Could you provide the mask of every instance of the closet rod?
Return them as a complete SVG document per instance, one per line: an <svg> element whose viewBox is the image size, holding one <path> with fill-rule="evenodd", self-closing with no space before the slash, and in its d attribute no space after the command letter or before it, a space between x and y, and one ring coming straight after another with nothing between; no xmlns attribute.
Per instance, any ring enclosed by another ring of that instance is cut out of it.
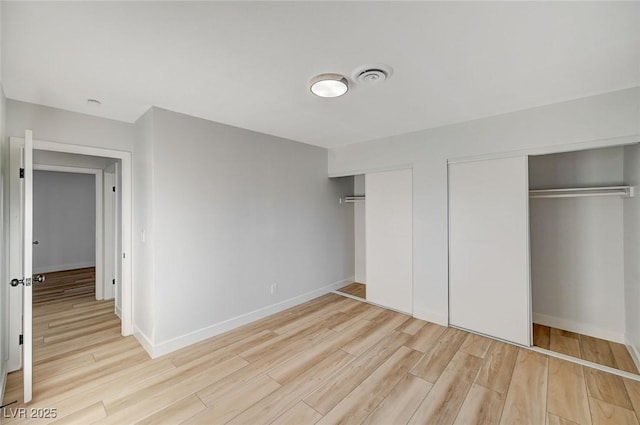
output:
<svg viewBox="0 0 640 425"><path fill-rule="evenodd" d="M583 197L610 196L615 196L623 198L634 197L634 186L606 186L604 187L567 188L559 189L549 189L529 190L529 198L560 198Z"/></svg>
<svg viewBox="0 0 640 425"><path fill-rule="evenodd" d="M364 202L365 200L365 196L347 196L343 198L345 203L351 203L360 202Z"/></svg>

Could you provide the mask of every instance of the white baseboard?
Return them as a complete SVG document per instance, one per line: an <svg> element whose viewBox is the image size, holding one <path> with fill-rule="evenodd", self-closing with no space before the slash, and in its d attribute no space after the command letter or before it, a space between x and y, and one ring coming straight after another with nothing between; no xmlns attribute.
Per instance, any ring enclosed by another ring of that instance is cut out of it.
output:
<svg viewBox="0 0 640 425"><path fill-rule="evenodd" d="M640 370L640 350L634 345L629 341L629 338L626 338L626 345L629 352L638 370Z"/></svg>
<svg viewBox="0 0 640 425"><path fill-rule="evenodd" d="M61 271L78 269L90 267L95 267L95 262L81 262L79 263L75 263L59 265L39 267L34 267L33 272L34 274L56 272Z"/></svg>
<svg viewBox="0 0 640 425"><path fill-rule="evenodd" d="M134 334L138 340L152 358L158 357L212 337L260 319L321 296L340 288L354 281L353 276L331 284L321 288L257 310L232 318L175 338L154 345L150 341L139 329L135 328Z"/></svg>
<svg viewBox="0 0 640 425"><path fill-rule="evenodd" d="M116 305L115 308L115 313L122 321L122 314L121 307Z"/></svg>
<svg viewBox="0 0 640 425"><path fill-rule="evenodd" d="M153 345L147 335L142 332L138 327L134 325L134 330L133 334L136 339L150 356L150 357L154 358L153 354L154 350Z"/></svg>
<svg viewBox="0 0 640 425"><path fill-rule="evenodd" d="M590 336L624 344L626 340L624 333L602 328L589 324L573 321L568 319L551 316L538 313L533 313L533 319L534 323L574 332Z"/></svg>
<svg viewBox="0 0 640 425"><path fill-rule="evenodd" d="M414 313L413 316L418 319L434 323L440 325L445 326L449 326L448 315L434 312L433 311L414 309Z"/></svg>

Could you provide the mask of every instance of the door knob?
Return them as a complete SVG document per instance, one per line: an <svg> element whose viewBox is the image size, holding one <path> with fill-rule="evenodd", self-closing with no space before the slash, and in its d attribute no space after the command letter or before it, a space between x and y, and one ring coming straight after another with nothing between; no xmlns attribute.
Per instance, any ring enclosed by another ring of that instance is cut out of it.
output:
<svg viewBox="0 0 640 425"><path fill-rule="evenodd" d="M37 240L35 241L33 241L32 244L34 245L38 245L39 243L39 241Z"/></svg>
<svg viewBox="0 0 640 425"><path fill-rule="evenodd" d="M45 275L41 274L36 274L38 275L33 275L33 282L36 283L41 283L45 281Z"/></svg>
<svg viewBox="0 0 640 425"><path fill-rule="evenodd" d="M10 285L13 287L15 287L21 284L26 285L24 286L29 286L32 284L32 280L31 278L27 278L25 279L13 279L10 281Z"/></svg>

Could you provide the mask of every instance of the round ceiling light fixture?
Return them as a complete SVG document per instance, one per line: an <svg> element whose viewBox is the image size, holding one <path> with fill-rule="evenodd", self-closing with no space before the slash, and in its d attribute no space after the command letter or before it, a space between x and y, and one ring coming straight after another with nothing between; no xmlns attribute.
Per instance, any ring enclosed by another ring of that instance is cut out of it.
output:
<svg viewBox="0 0 640 425"><path fill-rule="evenodd" d="M316 96L328 98L343 96L348 90L348 84L347 80L343 75L331 73L319 74L310 80L310 91Z"/></svg>
<svg viewBox="0 0 640 425"><path fill-rule="evenodd" d="M95 106L100 105L103 103L99 100L94 98L90 98L86 100L89 105L93 105Z"/></svg>

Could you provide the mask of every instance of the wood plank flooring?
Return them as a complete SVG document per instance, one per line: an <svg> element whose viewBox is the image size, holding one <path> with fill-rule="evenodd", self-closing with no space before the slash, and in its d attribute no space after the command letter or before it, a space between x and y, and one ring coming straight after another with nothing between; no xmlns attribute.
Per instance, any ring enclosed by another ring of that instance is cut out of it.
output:
<svg viewBox="0 0 640 425"><path fill-rule="evenodd" d="M503 425L526 424L638 425L640 402L640 383L452 328L447 328L331 293L152 361L132 337L118 337L118 326L111 302L97 302L89 295L68 300L55 298L36 304L39 345L35 346L34 397L28 408L56 408L57 418L30 419L13 417L6 408L2 414L3 424L33 423L112 424L332 424L492 424ZM4 402L19 401L12 409L21 407L21 372L11 373ZM101 323L112 325L86 334L83 329ZM70 332L80 333L67 341Z"/></svg>
<svg viewBox="0 0 640 425"><path fill-rule="evenodd" d="M533 324L533 333L534 345L543 348L606 366L632 373L639 374L638 370L627 348L624 344L617 343L572 332L537 324Z"/></svg>
<svg viewBox="0 0 640 425"><path fill-rule="evenodd" d="M338 292L346 293L366 300L366 285L361 283L353 282L355 283L350 284L339 289L338 288Z"/></svg>
<svg viewBox="0 0 640 425"><path fill-rule="evenodd" d="M95 297L95 267L86 268L47 273L45 274L46 280L42 283L37 283L33 285L33 302L34 308L41 304L45 304L54 301L69 301L80 298Z"/></svg>

